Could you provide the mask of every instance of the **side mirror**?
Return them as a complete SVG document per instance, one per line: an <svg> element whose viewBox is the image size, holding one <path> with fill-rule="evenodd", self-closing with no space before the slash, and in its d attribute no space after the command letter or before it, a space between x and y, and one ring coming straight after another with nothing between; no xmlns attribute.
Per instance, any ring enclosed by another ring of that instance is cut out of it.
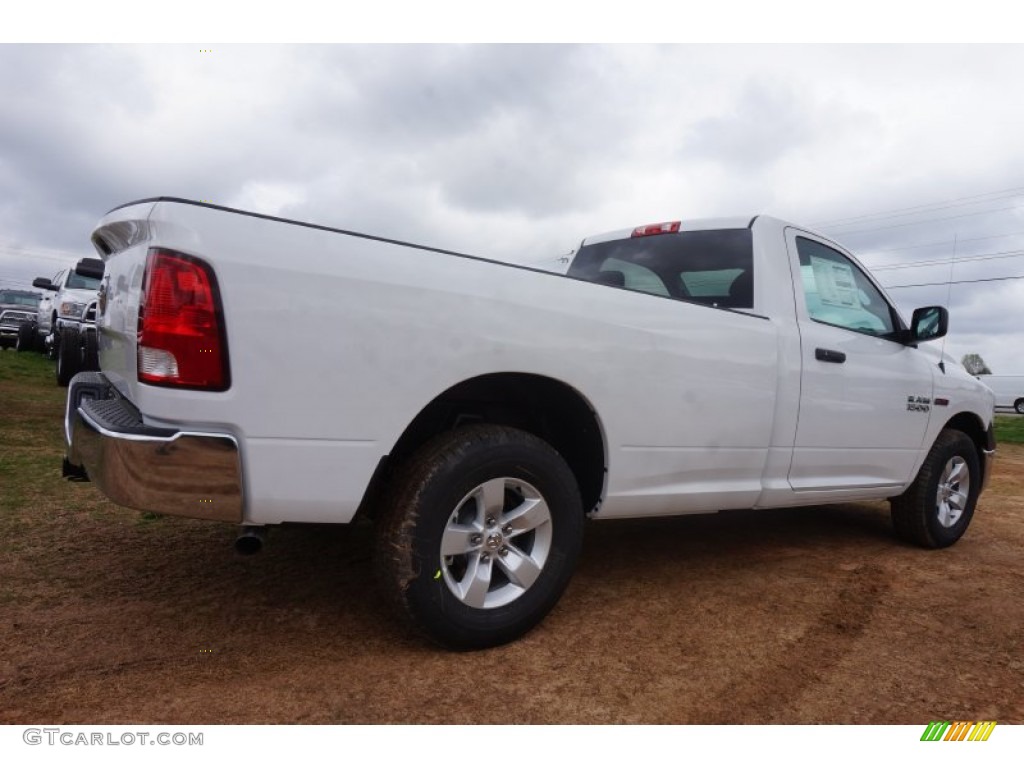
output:
<svg viewBox="0 0 1024 768"><path fill-rule="evenodd" d="M58 291L57 287L53 285L49 279L41 277L35 279L32 283L33 287L39 288L50 291Z"/></svg>
<svg viewBox="0 0 1024 768"><path fill-rule="evenodd" d="M946 335L948 330L948 312L946 308L941 306L931 306L916 309L913 313L910 332L910 341L914 343L927 341L940 338Z"/></svg>
<svg viewBox="0 0 1024 768"><path fill-rule="evenodd" d="M79 261L75 268L75 272L79 275L83 277L98 279L102 279L104 275L104 262L99 259L86 258Z"/></svg>

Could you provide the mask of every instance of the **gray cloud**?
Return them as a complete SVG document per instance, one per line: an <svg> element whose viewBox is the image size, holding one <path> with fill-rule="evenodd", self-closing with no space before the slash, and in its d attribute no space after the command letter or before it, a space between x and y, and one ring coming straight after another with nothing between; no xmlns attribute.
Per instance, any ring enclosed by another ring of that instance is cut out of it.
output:
<svg viewBox="0 0 1024 768"><path fill-rule="evenodd" d="M1024 49L1014 46L930 47L852 46L225 46L203 55L190 46L18 46L0 47L0 280L29 280L89 252L88 233L104 210L129 200L161 194L201 199L502 258L527 261L564 252L587 234L663 219L766 212L809 224L1024 186L1024 146L1018 135L1020 108L1014 100ZM828 232L873 266L944 258L956 236L959 257L1024 247L1023 196L829 227ZM1014 326L1024 302L1024 280L979 286L953 286L949 299L954 315L950 349L964 340L1024 352ZM1024 273L1023 259L958 264L957 280ZM948 266L878 271L885 285L947 280ZM904 314L924 303L946 303L947 291L940 286L892 291Z"/></svg>
<svg viewBox="0 0 1024 768"><path fill-rule="evenodd" d="M701 119L692 126L690 136L684 146L683 156L689 160L714 161L745 173L760 172L764 166L774 166L791 153L797 151L816 137L819 126L816 105L805 103L789 88L782 85L751 80L736 95L736 99L725 114Z"/></svg>

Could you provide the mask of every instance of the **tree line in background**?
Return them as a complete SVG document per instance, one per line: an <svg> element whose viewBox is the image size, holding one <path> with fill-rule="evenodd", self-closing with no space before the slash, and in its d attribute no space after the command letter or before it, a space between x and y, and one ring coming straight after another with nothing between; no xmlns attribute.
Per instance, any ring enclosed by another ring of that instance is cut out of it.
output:
<svg viewBox="0 0 1024 768"><path fill-rule="evenodd" d="M979 354L973 353L969 353L964 355L961 361L964 368L972 375L990 375L992 372Z"/></svg>

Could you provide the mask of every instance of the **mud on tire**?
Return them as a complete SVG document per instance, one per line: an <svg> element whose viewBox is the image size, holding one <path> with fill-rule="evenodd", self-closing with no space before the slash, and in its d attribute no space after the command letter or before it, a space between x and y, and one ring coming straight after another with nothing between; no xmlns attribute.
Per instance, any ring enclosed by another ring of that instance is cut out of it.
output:
<svg viewBox="0 0 1024 768"><path fill-rule="evenodd" d="M581 549L584 515L576 479L560 455L549 445L530 433L504 426L476 425L447 432L424 445L398 472L396 483L384 505L377 529L376 566L379 582L389 600L420 632L444 647L464 650L496 646L518 638L539 622L555 605L567 585Z"/></svg>

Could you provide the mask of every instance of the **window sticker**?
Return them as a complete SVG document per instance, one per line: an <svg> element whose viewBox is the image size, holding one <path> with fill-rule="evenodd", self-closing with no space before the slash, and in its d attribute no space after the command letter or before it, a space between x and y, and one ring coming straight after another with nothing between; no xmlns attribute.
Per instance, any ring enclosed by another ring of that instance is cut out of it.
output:
<svg viewBox="0 0 1024 768"><path fill-rule="evenodd" d="M821 303L830 306L858 309L862 308L852 268L848 265L810 255L810 260Z"/></svg>

